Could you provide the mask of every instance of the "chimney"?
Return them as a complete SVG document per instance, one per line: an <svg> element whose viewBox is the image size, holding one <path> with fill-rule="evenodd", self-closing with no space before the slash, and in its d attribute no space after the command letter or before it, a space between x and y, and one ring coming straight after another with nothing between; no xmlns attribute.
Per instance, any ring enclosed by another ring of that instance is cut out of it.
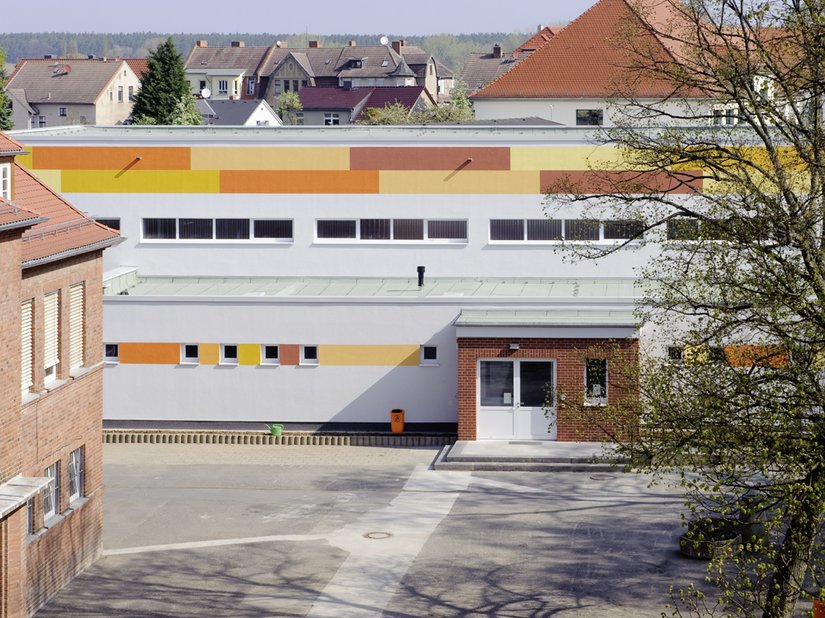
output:
<svg viewBox="0 0 825 618"><path fill-rule="evenodd" d="M357 41L355 40L351 40L348 42L348 46L351 47L356 47L357 45Z"/></svg>
<svg viewBox="0 0 825 618"><path fill-rule="evenodd" d="M197 46L195 47L201 47L205 48L208 47L208 41L206 40L197 40L195 45Z"/></svg>
<svg viewBox="0 0 825 618"><path fill-rule="evenodd" d="M45 54L44 57L44 59L53 59L56 57L52 54Z"/></svg>
<svg viewBox="0 0 825 618"><path fill-rule="evenodd" d="M95 60L95 55L93 54L88 54L87 57L88 60Z"/></svg>
<svg viewBox="0 0 825 618"><path fill-rule="evenodd" d="M320 47L319 42L320 41L314 40L310 40L308 43L309 48L315 49Z"/></svg>
<svg viewBox="0 0 825 618"><path fill-rule="evenodd" d="M418 282L418 286L423 288L424 284L424 280L425 266L417 266Z"/></svg>
<svg viewBox="0 0 825 618"><path fill-rule="evenodd" d="M404 45L404 41L400 40L395 40L397 41L392 41L392 48L396 53L400 54L401 50Z"/></svg>
<svg viewBox="0 0 825 618"><path fill-rule="evenodd" d="M276 48L283 49L289 48L287 42L278 40L276 43Z"/></svg>
<svg viewBox="0 0 825 618"><path fill-rule="evenodd" d="M497 43L493 46L493 53L492 51L493 58L501 58L502 56L502 50L501 46Z"/></svg>
<svg viewBox="0 0 825 618"><path fill-rule="evenodd" d="M231 47L236 48L244 48L245 46L245 42L243 41L232 41L231 43Z"/></svg>
<svg viewBox="0 0 825 618"><path fill-rule="evenodd" d="M537 28L537 33L539 33L546 27L542 24L539 24Z"/></svg>

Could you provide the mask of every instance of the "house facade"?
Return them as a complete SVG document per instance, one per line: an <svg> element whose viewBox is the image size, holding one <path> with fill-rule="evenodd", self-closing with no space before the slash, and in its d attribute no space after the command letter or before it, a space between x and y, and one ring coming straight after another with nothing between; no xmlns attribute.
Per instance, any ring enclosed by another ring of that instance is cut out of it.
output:
<svg viewBox="0 0 825 618"><path fill-rule="evenodd" d="M40 128L80 124L119 125L131 115L134 97L140 87L140 79L128 61L117 59L83 59L79 60L52 58L48 59L21 60L17 65L5 88L12 101L12 118L15 129Z"/></svg>
<svg viewBox="0 0 825 618"><path fill-rule="evenodd" d="M628 226L606 212L600 221L544 193L564 174L585 175L594 148L590 131L565 127L383 127L281 127L277 132L240 128L84 128L73 131L20 133L18 137L31 151L30 168L94 216L120 228L125 241L106 255L105 300L105 416L110 420L284 422L310 426L381 428L393 408L405 409L411 428L457 428L460 438L599 439L599 432L559 413L555 420L557 386L567 393L587 393L596 406L611 404L619 394L610 384L605 348L619 348L631 358L647 335L633 314L637 295L633 272L656 251L655 243L634 242L598 262L566 260L579 245L610 246L627 238ZM94 154L84 165L73 154L79 147Z"/></svg>
<svg viewBox="0 0 825 618"><path fill-rule="evenodd" d="M0 424L4 433L0 448L0 616L12 618L31 615L63 586L98 557L102 548L102 269L102 250L118 241L116 233L86 217L42 184L14 159L28 156L20 145L0 134L0 250L3 275L0 280L4 319L0 334L7 355L0 376Z"/></svg>

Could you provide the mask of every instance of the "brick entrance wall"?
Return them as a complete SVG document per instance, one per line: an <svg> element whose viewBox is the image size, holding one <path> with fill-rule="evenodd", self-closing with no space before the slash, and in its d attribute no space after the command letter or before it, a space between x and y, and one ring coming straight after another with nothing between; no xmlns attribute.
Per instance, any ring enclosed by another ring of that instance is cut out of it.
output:
<svg viewBox="0 0 825 618"><path fill-rule="evenodd" d="M588 350L609 350L623 362L638 363L638 339L552 339L530 338L458 338L458 440L475 440L477 433L476 415L478 396L476 391L478 359L553 359L556 363L556 387L563 393L584 394L584 359L588 357ZM557 414L557 440L562 441L601 441L606 437L603 431L578 415L567 412L561 407ZM618 389L609 384L608 393L608 406L621 396ZM511 343L519 343L519 350L513 350L509 347Z"/></svg>

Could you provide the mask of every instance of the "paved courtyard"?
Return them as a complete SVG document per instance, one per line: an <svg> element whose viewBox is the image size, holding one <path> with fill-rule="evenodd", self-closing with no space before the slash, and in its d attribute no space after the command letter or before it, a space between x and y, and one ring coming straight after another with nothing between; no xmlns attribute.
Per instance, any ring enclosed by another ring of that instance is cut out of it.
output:
<svg viewBox="0 0 825 618"><path fill-rule="evenodd" d="M141 445L122 444L105 446L106 491L104 557L41 610L37 616L305 616L322 617L375 616L494 616L517 617L562 616L659 616L668 598L667 587L702 579L705 564L683 558L676 552L681 498L663 487L648 488L645 478L622 473L448 472L427 470L437 449L295 446Z"/></svg>

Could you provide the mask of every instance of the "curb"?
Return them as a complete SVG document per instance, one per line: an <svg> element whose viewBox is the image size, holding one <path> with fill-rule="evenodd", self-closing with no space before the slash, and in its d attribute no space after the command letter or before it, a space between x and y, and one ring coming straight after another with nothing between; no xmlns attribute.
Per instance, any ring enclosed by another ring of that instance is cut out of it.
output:
<svg viewBox="0 0 825 618"><path fill-rule="evenodd" d="M465 457L449 457L452 447L452 443L443 447L436 456L431 465L431 469L442 471L521 471L544 472L581 472L594 473L599 472L622 473L624 464L620 462L574 460L576 459L550 460L501 457L497 459L490 458L486 459Z"/></svg>
<svg viewBox="0 0 825 618"><path fill-rule="evenodd" d="M103 444L195 444L319 446L426 447L452 445L456 438L451 435L413 434L326 434L287 432L280 436L258 431L185 431L149 430L119 430L105 429L103 433Z"/></svg>

